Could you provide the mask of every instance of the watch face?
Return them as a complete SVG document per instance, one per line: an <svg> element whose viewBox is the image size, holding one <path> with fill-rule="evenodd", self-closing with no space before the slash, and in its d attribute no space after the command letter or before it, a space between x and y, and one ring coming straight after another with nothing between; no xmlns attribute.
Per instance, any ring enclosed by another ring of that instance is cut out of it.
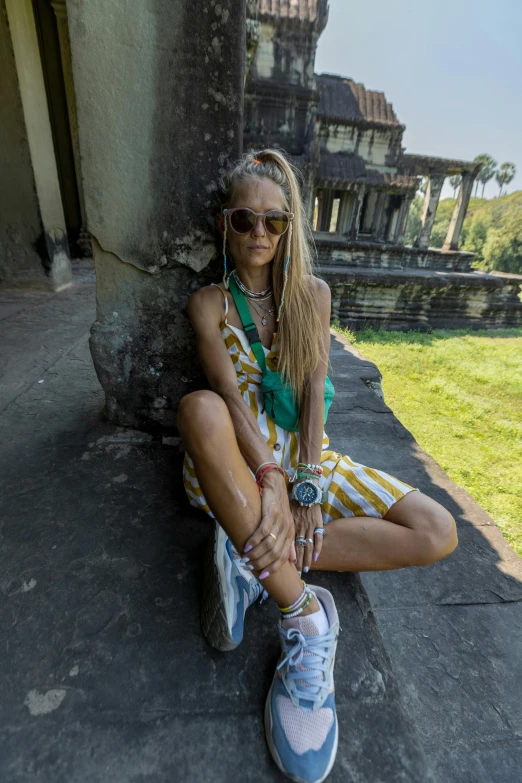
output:
<svg viewBox="0 0 522 783"><path fill-rule="evenodd" d="M305 481L301 482L294 487L294 498L300 503L304 505L310 505L316 503L320 500L322 493L319 487L311 481Z"/></svg>

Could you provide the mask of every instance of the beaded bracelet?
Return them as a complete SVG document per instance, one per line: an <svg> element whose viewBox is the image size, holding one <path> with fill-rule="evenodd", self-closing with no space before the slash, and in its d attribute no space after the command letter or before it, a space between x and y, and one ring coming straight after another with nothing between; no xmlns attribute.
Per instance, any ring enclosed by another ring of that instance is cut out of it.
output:
<svg viewBox="0 0 522 783"><path fill-rule="evenodd" d="M322 475L323 471L322 467L319 465L314 465L302 463L298 463L295 470L301 470L312 473L316 475Z"/></svg>
<svg viewBox="0 0 522 783"><path fill-rule="evenodd" d="M280 612L288 612L294 610L299 604L308 590L309 589L303 580L301 580L304 587L302 592L298 598L291 606L287 607L278 607Z"/></svg>
<svg viewBox="0 0 522 783"><path fill-rule="evenodd" d="M284 619L289 619L294 617L302 613L309 605L314 597L313 593L310 592L307 599L303 605L299 609L289 614L284 614Z"/></svg>

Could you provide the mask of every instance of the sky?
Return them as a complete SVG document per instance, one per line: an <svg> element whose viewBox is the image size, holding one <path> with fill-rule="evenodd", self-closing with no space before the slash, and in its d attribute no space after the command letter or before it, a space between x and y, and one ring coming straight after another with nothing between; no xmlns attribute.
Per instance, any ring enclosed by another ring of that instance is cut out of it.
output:
<svg viewBox="0 0 522 783"><path fill-rule="evenodd" d="M490 153L499 164L508 161L516 165L518 172L506 191L522 190L522 0L330 0L329 21L319 40L315 64L316 73L335 73L347 76L373 90L383 91L402 124L407 125L402 142L409 153L425 154L471 161L477 154ZM498 196L498 184L493 180L486 186L485 197ZM447 181L442 196L451 196L453 192Z"/></svg>

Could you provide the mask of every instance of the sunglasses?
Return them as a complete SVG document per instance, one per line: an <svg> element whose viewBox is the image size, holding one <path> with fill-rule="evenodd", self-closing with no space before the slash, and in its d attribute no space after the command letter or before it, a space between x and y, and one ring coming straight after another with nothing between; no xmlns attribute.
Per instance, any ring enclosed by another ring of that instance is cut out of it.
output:
<svg viewBox="0 0 522 783"><path fill-rule="evenodd" d="M270 210L265 213L257 213L248 208L238 207L223 210L223 215L229 218L229 223L233 231L238 234L242 234L249 233L254 227L259 216L263 217L264 231L276 236L284 235L294 215L294 213L277 210Z"/></svg>

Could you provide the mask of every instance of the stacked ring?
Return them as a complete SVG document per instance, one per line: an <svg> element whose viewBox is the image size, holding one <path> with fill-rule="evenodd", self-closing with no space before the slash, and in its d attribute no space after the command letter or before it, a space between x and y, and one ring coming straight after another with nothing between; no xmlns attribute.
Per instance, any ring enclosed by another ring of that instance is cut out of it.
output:
<svg viewBox="0 0 522 783"><path fill-rule="evenodd" d="M325 534L325 532L324 527L316 527L314 530L314 535L317 534L324 536Z"/></svg>
<svg viewBox="0 0 522 783"><path fill-rule="evenodd" d="M295 538L295 542L297 545L305 547L306 545L306 538L303 536L298 536Z"/></svg>

